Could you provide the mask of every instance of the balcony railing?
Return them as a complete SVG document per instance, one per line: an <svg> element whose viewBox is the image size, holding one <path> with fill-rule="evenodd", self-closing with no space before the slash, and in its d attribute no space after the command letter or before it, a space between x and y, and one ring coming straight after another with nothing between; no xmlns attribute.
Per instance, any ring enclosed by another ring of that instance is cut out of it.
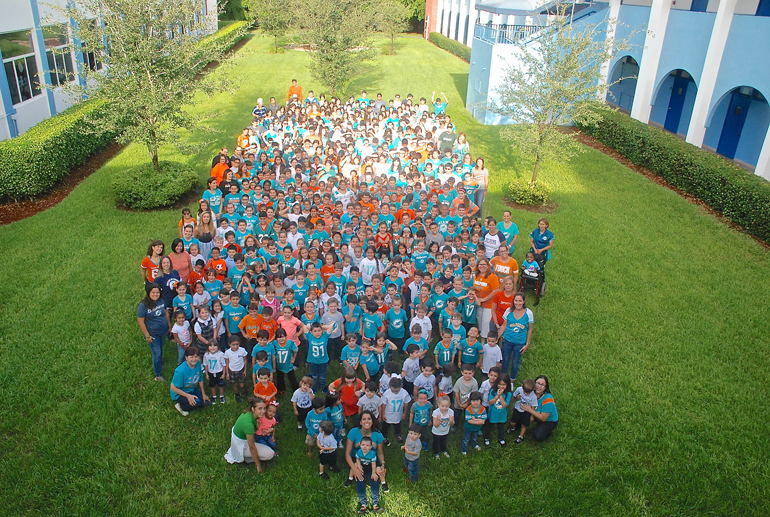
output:
<svg viewBox="0 0 770 517"><path fill-rule="evenodd" d="M513 44L523 38L527 38L541 30L544 27L540 25L517 25L495 24L483 24L476 22L474 35L483 41L494 44Z"/></svg>

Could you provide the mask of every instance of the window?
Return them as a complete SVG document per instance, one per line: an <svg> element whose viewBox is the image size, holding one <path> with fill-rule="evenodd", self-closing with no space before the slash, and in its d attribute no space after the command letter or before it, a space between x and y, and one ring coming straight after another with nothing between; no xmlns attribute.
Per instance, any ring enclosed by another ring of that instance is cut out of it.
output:
<svg viewBox="0 0 770 517"><path fill-rule="evenodd" d="M75 79L72 55L69 46L68 28L64 25L57 25L43 28L43 34L46 50L46 55L49 68L51 81L53 86L60 86Z"/></svg>
<svg viewBox="0 0 770 517"><path fill-rule="evenodd" d="M94 52L88 50L85 43L82 43L81 47L83 56L84 65L92 71L102 70L102 62L98 61Z"/></svg>
<svg viewBox="0 0 770 517"><path fill-rule="evenodd" d="M7 77L12 102L14 105L30 99L42 93L37 75L38 71L31 36L31 32L29 30L10 33L0 34L0 46L3 56L3 64Z"/></svg>

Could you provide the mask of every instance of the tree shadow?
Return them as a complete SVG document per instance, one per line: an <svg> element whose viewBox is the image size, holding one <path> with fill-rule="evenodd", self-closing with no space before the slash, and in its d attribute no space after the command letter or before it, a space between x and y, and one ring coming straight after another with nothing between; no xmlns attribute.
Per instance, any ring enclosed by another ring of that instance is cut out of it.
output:
<svg viewBox="0 0 770 517"><path fill-rule="evenodd" d="M458 94L462 100L464 105L467 103L467 93L469 77L469 74L465 73L466 74L449 74L452 78L456 89Z"/></svg>

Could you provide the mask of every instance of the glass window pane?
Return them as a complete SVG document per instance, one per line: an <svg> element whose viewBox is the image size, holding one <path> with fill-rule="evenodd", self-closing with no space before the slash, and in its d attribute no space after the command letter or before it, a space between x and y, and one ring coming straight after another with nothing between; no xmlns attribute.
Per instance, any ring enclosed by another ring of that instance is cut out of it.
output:
<svg viewBox="0 0 770 517"><path fill-rule="evenodd" d="M41 92L39 84L38 71L36 62L34 56L30 56L26 58L26 63L29 75L29 80L30 80L32 96L38 96Z"/></svg>
<svg viewBox="0 0 770 517"><path fill-rule="evenodd" d="M58 76L58 80L59 84L63 84L67 82L67 79L65 74L64 59L63 51L59 50L55 53L56 67L56 71Z"/></svg>
<svg viewBox="0 0 770 517"><path fill-rule="evenodd" d="M6 75L8 80L12 103L16 104L20 102L19 94L13 62L4 63Z"/></svg>
<svg viewBox="0 0 770 517"><path fill-rule="evenodd" d="M71 52L65 52L63 56L65 66L65 70L67 77L67 81L71 81L74 80L74 70L72 56Z"/></svg>
<svg viewBox="0 0 770 517"><path fill-rule="evenodd" d="M66 25L53 25L51 26L47 26L42 28L43 35L46 49L51 49L60 46L66 45L68 42L68 30Z"/></svg>
<svg viewBox="0 0 770 517"><path fill-rule="evenodd" d="M13 62L21 97L21 101L25 101L31 98L32 96L29 79L27 72L26 61L25 59L20 59Z"/></svg>
<svg viewBox="0 0 770 517"><path fill-rule="evenodd" d="M48 65L49 68L51 81L53 86L59 86L58 75L57 77L54 55L53 51L47 51L46 53Z"/></svg>
<svg viewBox="0 0 770 517"><path fill-rule="evenodd" d="M31 35L29 30L23 31L1 34L0 35L0 51L2 51L3 58L6 59L27 54L32 53L33 49Z"/></svg>

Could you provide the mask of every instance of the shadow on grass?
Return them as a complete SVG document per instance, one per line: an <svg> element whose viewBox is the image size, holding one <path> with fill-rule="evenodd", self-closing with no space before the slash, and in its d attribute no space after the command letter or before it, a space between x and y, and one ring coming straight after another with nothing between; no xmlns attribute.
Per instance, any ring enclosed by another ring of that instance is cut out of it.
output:
<svg viewBox="0 0 770 517"><path fill-rule="evenodd" d="M467 103L468 75L467 73L463 74L448 74L451 76L456 88L458 94L461 98L464 105Z"/></svg>

